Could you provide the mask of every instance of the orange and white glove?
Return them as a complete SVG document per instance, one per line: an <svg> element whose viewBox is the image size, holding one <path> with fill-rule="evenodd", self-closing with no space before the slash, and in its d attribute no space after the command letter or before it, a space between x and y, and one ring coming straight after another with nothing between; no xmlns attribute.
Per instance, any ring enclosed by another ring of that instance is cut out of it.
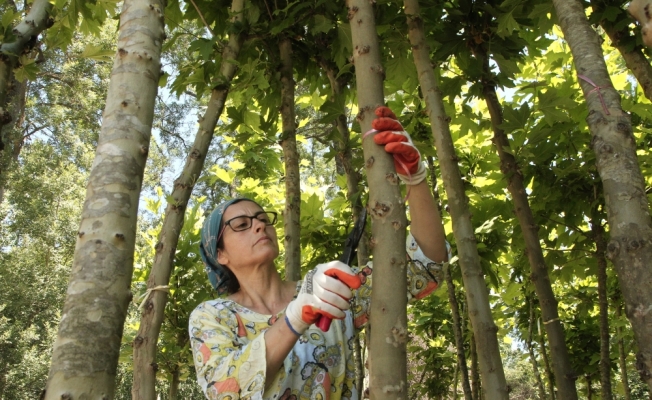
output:
<svg viewBox="0 0 652 400"><path fill-rule="evenodd" d="M426 176L426 171L425 167L421 161L421 155L414 145L409 135L403 128L396 118L395 114L387 107L383 106L376 108L375 113L378 118L372 122L372 128L378 132L374 137L374 143L385 146L385 151L393 156L395 168L400 179L408 185L415 185L423 181Z"/></svg>
<svg viewBox="0 0 652 400"><path fill-rule="evenodd" d="M353 295L351 289L356 289L361 286L360 278L352 272L348 265L338 261L333 261L328 263L319 265L305 276L297 298L290 302L286 310L286 322L295 334L300 335L304 332L323 315L332 319L341 319L345 317L344 311L350 308L349 301Z"/></svg>

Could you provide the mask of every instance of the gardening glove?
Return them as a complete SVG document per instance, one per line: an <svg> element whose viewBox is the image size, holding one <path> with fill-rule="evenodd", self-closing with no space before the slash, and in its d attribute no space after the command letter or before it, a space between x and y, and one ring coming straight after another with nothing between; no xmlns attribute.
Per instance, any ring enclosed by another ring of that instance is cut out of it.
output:
<svg viewBox="0 0 652 400"><path fill-rule="evenodd" d="M361 286L360 278L352 272L348 265L338 261L333 261L328 263L319 265L305 276L297 298L290 302L286 310L286 321L295 334L300 335L307 330L309 326L317 322L322 315L332 319L341 319L345 317L344 311L350 308L349 301L353 295L351 289L356 289Z"/></svg>
<svg viewBox="0 0 652 400"><path fill-rule="evenodd" d="M398 122L394 113L387 107L382 106L375 109L375 113L378 118L372 122L372 128L378 132L374 137L374 143L385 146L385 151L393 156L395 168L400 179L408 185L415 185L423 181L426 176L426 171L425 167L421 161L421 157L419 152L414 145L408 133L404 131L402 125Z"/></svg>

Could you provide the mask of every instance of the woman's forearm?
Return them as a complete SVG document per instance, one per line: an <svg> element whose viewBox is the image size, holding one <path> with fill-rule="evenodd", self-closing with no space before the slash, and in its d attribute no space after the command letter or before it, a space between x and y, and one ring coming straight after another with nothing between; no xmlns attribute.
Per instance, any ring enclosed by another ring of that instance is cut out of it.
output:
<svg viewBox="0 0 652 400"><path fill-rule="evenodd" d="M442 262L447 261L447 252L445 242L445 234L440 214L427 182L425 180L420 183L409 187L409 194L408 201L410 217L411 221L410 230L424 254L433 261L438 262Z"/></svg>
<svg viewBox="0 0 652 400"><path fill-rule="evenodd" d="M290 330L285 320L285 316L281 316L264 334L266 351L266 361L267 365L266 374L266 388L273 382L281 368L285 359L298 340L298 336Z"/></svg>

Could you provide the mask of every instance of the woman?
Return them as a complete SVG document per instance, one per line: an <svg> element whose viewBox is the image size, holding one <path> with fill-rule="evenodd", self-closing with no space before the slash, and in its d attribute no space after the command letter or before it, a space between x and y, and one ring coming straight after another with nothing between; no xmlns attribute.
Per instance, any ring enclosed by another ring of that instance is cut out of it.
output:
<svg viewBox="0 0 652 400"><path fill-rule="evenodd" d="M318 265L300 282L283 282L273 262L279 253L275 228L276 214L265 211L250 199L233 199L218 206L204 223L200 251L212 284L221 293L228 293L227 297L201 303L191 314L189 328L192 348L199 383L209 399L358 399L352 354L355 329L367 322L371 285L371 263L357 273L339 261ZM437 276L441 264L449 258L441 218L424 177L426 173L418 152L392 112L387 107L378 107L373 127L378 132L373 140L393 156L399 177L409 186L409 208L412 221L407 243L409 296L418 299L430 293L437 287ZM313 326L322 314L334 319L331 327L326 333Z"/></svg>

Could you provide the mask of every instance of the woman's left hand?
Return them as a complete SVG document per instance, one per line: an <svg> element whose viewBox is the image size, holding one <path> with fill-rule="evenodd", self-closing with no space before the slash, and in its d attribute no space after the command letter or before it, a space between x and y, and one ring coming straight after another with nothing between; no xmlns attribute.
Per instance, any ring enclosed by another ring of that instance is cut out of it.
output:
<svg viewBox="0 0 652 400"><path fill-rule="evenodd" d="M372 128L378 132L374 137L374 142L379 145L383 145L386 152L393 156L395 168L400 179L408 185L416 185L425 179L426 174L426 170L421 160L421 156L418 150L414 145L409 134L404 129L397 119L394 113L387 107L381 106L376 109L375 114L379 117L372 122Z"/></svg>

